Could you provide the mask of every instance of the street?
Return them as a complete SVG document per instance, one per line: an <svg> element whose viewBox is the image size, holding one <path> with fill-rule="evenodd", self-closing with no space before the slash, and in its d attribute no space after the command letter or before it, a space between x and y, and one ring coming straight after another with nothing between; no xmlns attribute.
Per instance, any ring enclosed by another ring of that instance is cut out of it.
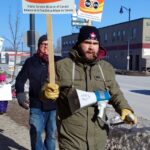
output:
<svg viewBox="0 0 150 150"><path fill-rule="evenodd" d="M120 87L129 103L132 107L137 115L149 120L150 120L150 107L149 109L150 103L150 76L131 76L121 75L117 75L116 78Z"/></svg>

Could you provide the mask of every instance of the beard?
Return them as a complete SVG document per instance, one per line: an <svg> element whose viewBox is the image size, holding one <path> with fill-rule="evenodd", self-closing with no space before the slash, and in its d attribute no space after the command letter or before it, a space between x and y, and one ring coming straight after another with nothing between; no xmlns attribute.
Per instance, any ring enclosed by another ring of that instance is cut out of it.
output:
<svg viewBox="0 0 150 150"><path fill-rule="evenodd" d="M98 53L97 53L90 51L84 52L81 50L80 49L79 54L85 61L90 62L95 61L97 59Z"/></svg>
<svg viewBox="0 0 150 150"><path fill-rule="evenodd" d="M43 55L39 57L41 58L43 62L48 63L49 62L48 57L48 55L47 54L43 54Z"/></svg>
<svg viewBox="0 0 150 150"><path fill-rule="evenodd" d="M87 60L92 61L97 59L97 54L94 52L87 52L83 54L84 58Z"/></svg>
<svg viewBox="0 0 150 150"><path fill-rule="evenodd" d="M37 55L41 58L42 62L47 63L49 62L48 55L43 53L39 50L37 51Z"/></svg>

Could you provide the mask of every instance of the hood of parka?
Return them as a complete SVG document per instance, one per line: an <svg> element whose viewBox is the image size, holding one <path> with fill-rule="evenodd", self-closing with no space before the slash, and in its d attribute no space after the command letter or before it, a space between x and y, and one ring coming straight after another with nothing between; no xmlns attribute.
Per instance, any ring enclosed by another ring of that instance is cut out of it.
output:
<svg viewBox="0 0 150 150"><path fill-rule="evenodd" d="M78 62L84 64L92 65L96 64L96 62L102 59L106 56L106 50L102 48L99 50L97 57L95 60L88 60L81 55L79 51L80 50L78 50L74 48L70 50L69 56L76 62Z"/></svg>

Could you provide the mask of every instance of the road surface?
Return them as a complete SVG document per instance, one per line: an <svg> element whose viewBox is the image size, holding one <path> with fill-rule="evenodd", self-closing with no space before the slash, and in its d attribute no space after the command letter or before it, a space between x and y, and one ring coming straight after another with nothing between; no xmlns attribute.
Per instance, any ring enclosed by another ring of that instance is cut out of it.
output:
<svg viewBox="0 0 150 150"><path fill-rule="evenodd" d="M131 76L121 75L117 75L116 78L120 87L129 103L132 107L137 115L149 120L150 120L150 76Z"/></svg>

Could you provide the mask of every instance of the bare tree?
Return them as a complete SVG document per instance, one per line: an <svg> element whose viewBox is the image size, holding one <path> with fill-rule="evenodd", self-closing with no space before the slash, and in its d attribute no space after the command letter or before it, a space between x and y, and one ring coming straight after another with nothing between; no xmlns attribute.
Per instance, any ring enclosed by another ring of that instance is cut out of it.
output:
<svg viewBox="0 0 150 150"><path fill-rule="evenodd" d="M14 79L16 68L17 52L21 43L22 38L22 34L19 32L20 22L20 12L18 8L16 11L15 18L14 16L12 20L11 11L11 9L8 10L10 10L9 13L9 18L8 22L10 31L10 35L11 35L10 39L6 37L5 38L10 44L12 48L15 53L14 64L14 69L12 75L12 80Z"/></svg>

